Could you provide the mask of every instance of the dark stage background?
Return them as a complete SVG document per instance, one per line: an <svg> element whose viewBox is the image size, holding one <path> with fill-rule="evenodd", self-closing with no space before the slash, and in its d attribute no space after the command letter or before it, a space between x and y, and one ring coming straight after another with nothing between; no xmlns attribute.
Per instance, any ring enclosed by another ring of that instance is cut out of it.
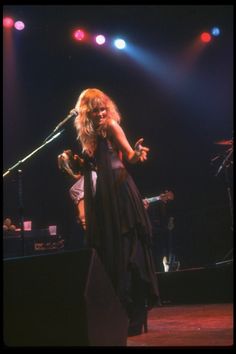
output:
<svg viewBox="0 0 236 354"><path fill-rule="evenodd" d="M4 55L3 164L3 172L41 145L44 139L69 112L74 106L81 91L88 87L97 87L109 94L119 106L123 119L122 124L132 145L140 136L150 148L149 161L133 166L127 166L144 197L157 195L165 189L174 191L177 211L176 220L176 237L178 248L178 256L182 267L203 265L223 260L232 247L232 237L230 211L224 169L216 177L215 175L228 147L215 144L219 140L232 138L233 132L233 6L226 5L192 6L108 6L96 5L83 6L13 5L4 7L4 14L24 21L27 27L22 31L11 30L11 35L4 30ZM45 228L49 225L56 224L61 234L67 239L80 232L75 221L75 211L68 194L68 188L74 183L57 168L57 155L67 147L79 152L72 120L61 136L36 154L23 165L23 195L24 217L33 221L33 228ZM120 35L136 49L136 58L109 46L101 47L91 44L77 43L72 38L72 29L81 27L94 34L102 32L110 38ZM18 224L19 210L17 177L12 173L4 178L3 217L10 217ZM216 25L222 30L220 36L214 38L198 53L196 49L196 38L204 31L210 31ZM232 190L232 167L228 167L230 186ZM219 154L219 158L212 164L210 160Z"/></svg>

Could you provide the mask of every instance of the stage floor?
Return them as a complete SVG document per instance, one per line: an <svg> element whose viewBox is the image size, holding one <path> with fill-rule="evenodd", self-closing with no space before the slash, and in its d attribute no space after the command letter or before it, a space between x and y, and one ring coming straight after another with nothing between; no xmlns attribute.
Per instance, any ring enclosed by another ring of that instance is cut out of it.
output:
<svg viewBox="0 0 236 354"><path fill-rule="evenodd" d="M128 347L142 346L157 347L229 347L233 346L233 303L221 303L219 304L201 304L179 305L171 305L154 308L149 312L148 325L148 333L144 333L138 336L128 337L127 344Z"/></svg>

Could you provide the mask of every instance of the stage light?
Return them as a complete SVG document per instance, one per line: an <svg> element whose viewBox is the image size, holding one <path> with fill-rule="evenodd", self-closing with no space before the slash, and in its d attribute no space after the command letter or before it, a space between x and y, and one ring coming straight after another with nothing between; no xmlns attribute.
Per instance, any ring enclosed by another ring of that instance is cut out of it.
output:
<svg viewBox="0 0 236 354"><path fill-rule="evenodd" d="M19 30L20 31L24 29L25 28L25 24L21 21L16 21L14 25L15 29Z"/></svg>
<svg viewBox="0 0 236 354"><path fill-rule="evenodd" d="M218 27L214 27L213 29L212 27L211 34L214 36L218 36L220 33L220 29Z"/></svg>
<svg viewBox="0 0 236 354"><path fill-rule="evenodd" d="M114 46L115 44L116 48L121 50L125 48L126 46L126 44L124 40L119 38L114 41Z"/></svg>
<svg viewBox="0 0 236 354"><path fill-rule="evenodd" d="M104 44L106 40L104 36L102 35L97 35L95 38L96 43L99 45L103 45Z"/></svg>
<svg viewBox="0 0 236 354"><path fill-rule="evenodd" d="M6 28L12 28L14 24L14 20L13 19L9 17L5 17L4 19L3 17L3 27Z"/></svg>
<svg viewBox="0 0 236 354"><path fill-rule="evenodd" d="M79 29L78 29L74 31L73 35L74 39L78 40L76 41L80 41L84 40L85 36L85 32L83 30Z"/></svg>
<svg viewBox="0 0 236 354"><path fill-rule="evenodd" d="M205 43L206 43L210 42L212 37L211 37L210 33L206 32L203 32L201 35L201 41Z"/></svg>

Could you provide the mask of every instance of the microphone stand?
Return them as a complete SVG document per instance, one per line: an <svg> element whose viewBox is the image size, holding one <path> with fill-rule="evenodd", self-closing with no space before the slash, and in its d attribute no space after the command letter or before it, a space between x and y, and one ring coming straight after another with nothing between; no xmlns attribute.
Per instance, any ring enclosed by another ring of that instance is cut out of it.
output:
<svg viewBox="0 0 236 354"><path fill-rule="evenodd" d="M229 152L224 159L217 172L215 175L216 176L218 176L221 171L223 168L224 167L226 166L227 167L226 165L230 158L233 152L233 148L230 149L226 152L230 151Z"/></svg>
<svg viewBox="0 0 236 354"><path fill-rule="evenodd" d="M31 157L37 152L43 148L48 144L58 137L65 130L63 129L56 134L51 137L51 139L44 139L47 141L44 141L42 145L41 145L24 158L20 160L6 171L6 172L3 173L3 178L5 177L17 169L18 181L18 195L19 209L20 227L21 233L20 231L22 243L22 253L24 257L25 247L24 226L23 205L23 198L22 169L21 169L24 162L28 160Z"/></svg>
<svg viewBox="0 0 236 354"><path fill-rule="evenodd" d="M228 197L229 205L231 220L231 229L233 232L233 208L231 192L230 183L228 173L228 168L231 162L230 160L229 160L233 152L233 147L227 151L228 153L221 164L215 176L218 176L222 169L224 168L226 185ZM233 249L232 249L223 257L223 261L224 260L232 253Z"/></svg>
<svg viewBox="0 0 236 354"><path fill-rule="evenodd" d="M231 229L233 232L233 208L231 192L230 183L228 173L228 166L225 166L225 178L227 191L228 197L229 205L231 220ZM230 254L232 254L233 250L232 247L223 258L224 261Z"/></svg>

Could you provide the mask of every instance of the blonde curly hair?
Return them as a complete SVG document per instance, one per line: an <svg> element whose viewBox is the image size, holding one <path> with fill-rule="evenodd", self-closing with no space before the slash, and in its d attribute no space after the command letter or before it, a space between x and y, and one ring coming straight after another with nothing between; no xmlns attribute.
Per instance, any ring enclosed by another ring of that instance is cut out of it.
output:
<svg viewBox="0 0 236 354"><path fill-rule="evenodd" d="M106 136L106 121L109 119L114 119L119 125L121 118L121 116L116 105L110 97L100 90L95 88L88 88L83 91L80 95L75 106L78 113L74 123L77 133L77 139L81 142L83 151L86 151L89 155L93 155L96 148L97 142L97 135ZM102 106L106 108L107 113L105 123L101 125L95 130L93 122L89 114L92 110L98 106Z"/></svg>

